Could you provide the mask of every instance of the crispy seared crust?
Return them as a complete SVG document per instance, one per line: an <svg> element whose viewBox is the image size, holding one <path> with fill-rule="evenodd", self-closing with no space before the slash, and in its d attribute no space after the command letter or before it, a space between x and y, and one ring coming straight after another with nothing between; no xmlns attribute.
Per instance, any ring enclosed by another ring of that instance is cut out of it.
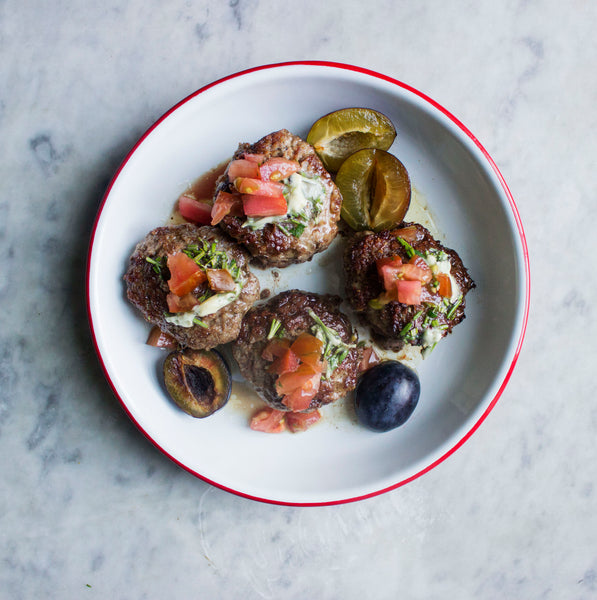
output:
<svg viewBox="0 0 597 600"><path fill-rule="evenodd" d="M255 388L260 397L271 407L284 411L289 411L275 391L276 376L268 373L266 369L271 363L262 358L261 354L268 342L267 338L273 318L279 319L285 332L284 338L293 340L304 332L310 332L314 322L307 311L310 307L327 326L336 330L344 342L353 344L356 340L356 334L348 318L338 310L341 300L338 296L322 295L295 290L291 290L279 294L264 304L253 307L244 318L238 339L233 345L233 354L239 366L241 373ZM318 394L314 397L306 413L337 400L355 388L362 352L361 348L354 348L328 379L322 379Z"/></svg>
<svg viewBox="0 0 597 600"><path fill-rule="evenodd" d="M272 224L268 224L262 229L253 231L243 225L245 218L227 216L219 223L220 227L249 250L256 264L263 267L281 267L310 260L314 254L325 250L336 236L342 201L341 194L315 152L312 146L284 129L270 134L253 144L240 144L232 159L242 158L245 153L262 154L268 158L279 157L298 161L306 174L320 177L326 191L322 209L315 221L308 226L299 238L285 234ZM216 185L216 196L219 191L230 191L231 185L226 171Z"/></svg>
<svg viewBox="0 0 597 600"><path fill-rule="evenodd" d="M392 301L381 309L374 309L369 306L369 301L375 299L385 290L377 272L376 263L379 259L399 255L405 263L409 260L404 247L396 240L399 230L377 232L364 232L354 235L345 250L344 263L346 275L346 292L347 298L353 308L370 327L377 343L386 348L398 350L405 344L399 333L413 318L416 313L421 309L421 305L411 306ZM443 314L438 317L440 324L447 325L444 336L451 332L453 328L465 318L466 294L475 284L457 253L434 239L429 231L421 225L412 223L403 223L401 229L408 227L414 235L413 241L410 242L414 249L423 252L432 248L442 250L448 255L451 265L451 271L465 297L449 321ZM427 300L440 303L442 299L436 295L428 295Z"/></svg>
<svg viewBox="0 0 597 600"><path fill-rule="evenodd" d="M128 269L124 277L127 288L127 296L131 303L137 307L146 319L174 337L183 346L198 349L209 349L235 339L240 329L242 319L246 312L259 297L260 288L258 280L248 269L249 258L247 253L217 229L210 227L199 227L189 223L171 227L159 227L151 231L136 247L130 258ZM167 282L156 273L146 259L148 257L156 259L181 250L192 244L196 244L200 238L209 242L215 241L218 250L225 251L229 257L234 258L241 269L246 282L238 298L215 313L202 318L207 328L197 325L187 328L168 323L164 318L168 308L166 298L169 291Z"/></svg>

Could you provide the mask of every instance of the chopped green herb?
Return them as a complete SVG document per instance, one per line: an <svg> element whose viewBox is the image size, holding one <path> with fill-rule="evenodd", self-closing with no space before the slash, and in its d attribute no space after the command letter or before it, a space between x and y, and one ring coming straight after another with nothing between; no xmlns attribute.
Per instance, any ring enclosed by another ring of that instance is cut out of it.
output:
<svg viewBox="0 0 597 600"><path fill-rule="evenodd" d="M282 324L279 320L274 317L271 323L269 332L266 339L270 340L274 337L275 337Z"/></svg>
<svg viewBox="0 0 597 600"><path fill-rule="evenodd" d="M403 246L406 251L408 258L411 258L416 255L419 256L423 257L424 255L420 252L414 249L407 241L402 238L398 236L396 238L399 243Z"/></svg>
<svg viewBox="0 0 597 600"><path fill-rule="evenodd" d="M293 227L289 228L290 234L297 238L299 238L303 233L306 227L307 226L303 223L297 222L293 222Z"/></svg>
<svg viewBox="0 0 597 600"><path fill-rule="evenodd" d="M157 259L154 259L150 257L146 257L146 261L152 265L153 269L158 275L163 276L162 269L166 267L166 257L162 257Z"/></svg>
<svg viewBox="0 0 597 600"><path fill-rule="evenodd" d="M436 346L437 345L437 341L430 346L426 346L422 351L422 357L426 359Z"/></svg>
<svg viewBox="0 0 597 600"><path fill-rule="evenodd" d="M327 369L324 377L329 378L333 372L347 357L351 349L356 347L356 344L346 344L340 337L338 332L324 324L320 318L312 309L308 309L309 314L316 324L313 328L314 334L317 338L324 342L323 358L327 363Z"/></svg>
<svg viewBox="0 0 597 600"><path fill-rule="evenodd" d="M449 309L446 315L446 319L451 319L454 315L458 307L459 307L463 300L464 296L460 295L458 299L456 301Z"/></svg>
<svg viewBox="0 0 597 600"><path fill-rule="evenodd" d="M284 235L289 236L291 235L291 232L284 227L281 223L276 223L276 225L278 228Z"/></svg>
<svg viewBox="0 0 597 600"><path fill-rule="evenodd" d="M208 328L208 326L203 320L198 317L194 317L196 318L193 318L193 323L200 326L204 328Z"/></svg>

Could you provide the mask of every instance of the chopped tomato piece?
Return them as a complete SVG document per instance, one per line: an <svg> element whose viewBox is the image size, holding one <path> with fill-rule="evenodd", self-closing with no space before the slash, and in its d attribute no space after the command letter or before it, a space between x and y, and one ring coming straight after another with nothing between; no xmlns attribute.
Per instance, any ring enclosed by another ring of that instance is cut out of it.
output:
<svg viewBox="0 0 597 600"><path fill-rule="evenodd" d="M438 273L435 278L438 280L439 284L438 292L440 296L445 297L452 297L452 284L451 279L448 274L442 273Z"/></svg>
<svg viewBox="0 0 597 600"><path fill-rule="evenodd" d="M364 349L362 358L359 367L358 371L363 372L367 370L379 362L380 360L378 356L373 347L369 346Z"/></svg>
<svg viewBox="0 0 597 600"><path fill-rule="evenodd" d="M269 433L280 433L286 429L285 417L286 413L269 407L259 410L251 419L250 424L250 428L254 430Z"/></svg>
<svg viewBox="0 0 597 600"><path fill-rule="evenodd" d="M243 214L242 202L240 195L228 193L229 192L220 191L217 196L211 210L211 225L216 225L226 216L230 214L232 216L242 216Z"/></svg>
<svg viewBox="0 0 597 600"><path fill-rule="evenodd" d="M279 375L296 371L300 363L299 357L288 347L281 356L277 357L272 364L268 367L267 372Z"/></svg>
<svg viewBox="0 0 597 600"><path fill-rule="evenodd" d="M150 331L147 339L146 344L154 347L166 349L176 349L178 346L178 342L171 335L167 333L162 331L158 326L154 326Z"/></svg>
<svg viewBox="0 0 597 600"><path fill-rule="evenodd" d="M411 245L419 240L421 235L415 226L409 226L403 228L397 229L392 231L392 234L403 239Z"/></svg>
<svg viewBox="0 0 597 600"><path fill-rule="evenodd" d="M322 358L322 354L324 343L316 337L306 332L303 333L292 343L291 348L299 357L302 363L309 365L315 372L323 372L327 369L327 364Z"/></svg>
<svg viewBox="0 0 597 600"><path fill-rule="evenodd" d="M395 282L400 276L403 265L400 257L394 257L391 259L382 259L376 263L379 276L382 280L384 287L386 291L392 290L395 286Z"/></svg>
<svg viewBox="0 0 597 600"><path fill-rule="evenodd" d="M190 310L199 303L197 299L192 293L185 294L181 297L173 293L169 293L166 298L169 312L174 313L186 312Z"/></svg>
<svg viewBox="0 0 597 600"><path fill-rule="evenodd" d="M396 268L402 265L402 260L400 256L392 256L388 257L382 258L376 261L376 265L379 276L382 277L382 269L388 266Z"/></svg>
<svg viewBox="0 0 597 600"><path fill-rule="evenodd" d="M280 158L270 158L259 167L259 171L261 179L266 180L278 181L284 179L301 170L301 164L297 161Z"/></svg>
<svg viewBox="0 0 597 600"><path fill-rule="evenodd" d="M317 389L313 390L306 390L301 388L297 388L290 393L283 396L282 403L292 411L301 411L307 409L310 405L313 398L317 393Z"/></svg>
<svg viewBox="0 0 597 600"><path fill-rule="evenodd" d="M291 345L291 349L298 355L301 356L316 353L314 354L321 355L324 345L322 341L316 337L306 332L299 335Z"/></svg>
<svg viewBox="0 0 597 600"><path fill-rule="evenodd" d="M245 153L243 156L244 159L253 162L260 164L265 160L265 154Z"/></svg>
<svg viewBox="0 0 597 600"><path fill-rule="evenodd" d="M178 252L167 256L167 265L171 276L168 281L168 285L171 292L178 296L183 296L191 291L201 283L206 280L206 275L196 262L183 252Z"/></svg>
<svg viewBox="0 0 597 600"><path fill-rule="evenodd" d="M178 209L181 215L186 219L190 221L204 225L210 224L212 207L211 202L205 201L199 201L192 197L185 195L181 195L178 200Z"/></svg>
<svg viewBox="0 0 597 600"><path fill-rule="evenodd" d="M264 181L260 179L244 177L239 177L234 180L235 188L242 194L262 196L266 196L279 197L283 195L283 184L271 181Z"/></svg>
<svg viewBox="0 0 597 600"><path fill-rule="evenodd" d="M427 283L432 280L432 276L431 271L425 263L425 267L418 266L418 265L410 263L402 265L400 272L403 279L408 280L415 281L419 281L422 283Z"/></svg>
<svg viewBox="0 0 597 600"><path fill-rule="evenodd" d="M303 432L321 419L321 415L318 410L316 410L308 413L294 412L288 412L286 415L286 422L288 429L294 433Z"/></svg>
<svg viewBox="0 0 597 600"><path fill-rule="evenodd" d="M290 342L285 339L274 338L270 340L262 352L262 358L266 360L271 361L283 355L290 347Z"/></svg>
<svg viewBox="0 0 597 600"><path fill-rule="evenodd" d="M287 210L287 204L286 199L282 195L278 197L269 196L247 195L242 195L243 209L246 216L251 217L281 216L286 214Z"/></svg>
<svg viewBox="0 0 597 600"><path fill-rule="evenodd" d="M396 283L398 301L404 304L411 305L415 305L420 303L422 286L420 281L416 280L413 281L409 280L397 280Z"/></svg>
<svg viewBox="0 0 597 600"><path fill-rule="evenodd" d="M409 260L409 265L412 265L419 269L417 278L424 284L428 283L432 280L432 275L431 270L425 259L420 256L416 255Z"/></svg>
<svg viewBox="0 0 597 600"><path fill-rule="evenodd" d="M237 159L230 162L228 167L227 174L230 181L234 181L237 177L260 178L260 168L258 163L244 159Z"/></svg>
<svg viewBox="0 0 597 600"><path fill-rule="evenodd" d="M236 287L236 284L232 276L228 270L224 269L206 269L206 274L209 285L212 290L218 292L224 292L235 291Z"/></svg>
<svg viewBox="0 0 597 600"><path fill-rule="evenodd" d="M303 363L293 372L280 375L276 382L276 390L283 398L282 402L292 410L303 410L308 407L312 399L317 393L319 389L321 378L321 372L317 372L309 364Z"/></svg>
<svg viewBox="0 0 597 600"><path fill-rule="evenodd" d="M319 355L313 354L308 354L300 357L301 362L306 364L310 366L313 370L320 373L324 373L326 370L328 365L326 361L322 359Z"/></svg>

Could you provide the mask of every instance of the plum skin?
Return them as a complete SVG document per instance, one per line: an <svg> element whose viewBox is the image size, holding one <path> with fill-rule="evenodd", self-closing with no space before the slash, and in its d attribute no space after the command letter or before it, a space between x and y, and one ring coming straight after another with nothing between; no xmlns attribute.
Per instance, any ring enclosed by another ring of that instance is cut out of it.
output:
<svg viewBox="0 0 597 600"><path fill-rule="evenodd" d="M360 423L369 429L379 432L386 432L402 425L409 419L416 407L420 396L420 382L416 372L398 361L385 361L374 366L363 374L356 388L355 401L356 414Z"/></svg>
<svg viewBox="0 0 597 600"><path fill-rule="evenodd" d="M214 350L197 350L188 348L170 353L164 363L163 370L165 386L172 399L183 411L196 418L205 418L220 409L227 403L231 393L231 375L229 367L221 354Z"/></svg>

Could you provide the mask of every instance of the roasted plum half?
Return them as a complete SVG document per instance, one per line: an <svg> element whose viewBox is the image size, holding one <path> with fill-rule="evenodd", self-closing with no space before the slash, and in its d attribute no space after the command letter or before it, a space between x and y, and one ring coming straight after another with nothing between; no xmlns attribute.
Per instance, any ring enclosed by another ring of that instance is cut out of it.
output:
<svg viewBox="0 0 597 600"><path fill-rule="evenodd" d="M224 406L230 397L231 389L231 376L229 368L224 359L217 351L195 350L187 349L170 353L165 360L163 369L165 385L172 399L183 411L196 418L203 418L209 416Z"/></svg>

